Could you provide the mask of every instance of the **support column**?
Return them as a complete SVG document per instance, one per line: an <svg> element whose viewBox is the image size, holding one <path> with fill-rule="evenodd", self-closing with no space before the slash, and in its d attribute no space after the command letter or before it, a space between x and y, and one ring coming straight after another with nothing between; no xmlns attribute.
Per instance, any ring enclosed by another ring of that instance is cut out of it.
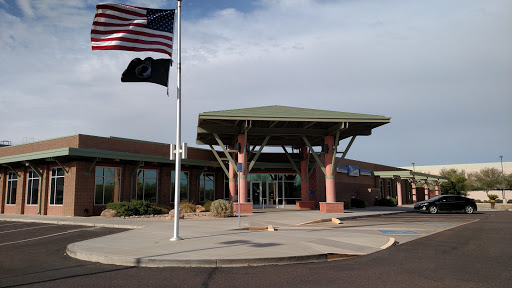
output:
<svg viewBox="0 0 512 288"><path fill-rule="evenodd" d="M240 214L249 214L253 212L253 203L248 201L247 177L247 163L246 140L244 134L238 134L238 143L240 143L242 149L238 154L238 163L242 163L243 168L243 172L239 173L240 177L239 182L240 203L234 203L234 211L238 212L238 205L240 205Z"/></svg>
<svg viewBox="0 0 512 288"><path fill-rule="evenodd" d="M336 197L335 180L336 170L332 169L334 164L333 161L333 156L334 136L325 136L324 142L327 147L328 151L325 152L324 156L325 176L326 198L326 202L320 202L320 211L327 213L344 213L344 207L343 202L336 203Z"/></svg>
<svg viewBox="0 0 512 288"><path fill-rule="evenodd" d="M229 176L228 174L229 182L229 187L230 201L237 201L237 187L236 183L237 179L235 178L236 170L233 166L230 160L229 163ZM230 150L234 150L234 146L230 146Z"/></svg>
<svg viewBox="0 0 512 288"><path fill-rule="evenodd" d="M296 209L308 209L310 210L315 209L315 201L310 201L309 196L309 189L308 164L307 159L308 151L306 146L300 148L301 162L301 201L296 201Z"/></svg>
<svg viewBox="0 0 512 288"><path fill-rule="evenodd" d="M414 179L411 180L412 192L412 199L414 205L417 201L416 188L416 180Z"/></svg>
<svg viewBox="0 0 512 288"><path fill-rule="evenodd" d="M439 194L439 181L435 181L435 195L438 196Z"/></svg>
<svg viewBox="0 0 512 288"><path fill-rule="evenodd" d="M425 200L428 200L430 198L429 195L428 181L426 180L425 179L424 184L425 196Z"/></svg>
<svg viewBox="0 0 512 288"><path fill-rule="evenodd" d="M402 178L398 177L395 179L396 181L397 198L398 206L402 206L402 186L401 179Z"/></svg>

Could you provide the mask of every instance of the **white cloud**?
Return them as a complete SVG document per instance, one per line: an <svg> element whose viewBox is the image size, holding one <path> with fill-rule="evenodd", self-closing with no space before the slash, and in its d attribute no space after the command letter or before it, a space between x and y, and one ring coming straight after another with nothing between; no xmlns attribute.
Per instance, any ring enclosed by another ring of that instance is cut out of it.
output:
<svg viewBox="0 0 512 288"><path fill-rule="evenodd" d="M456 163L493 161L494 155L512 153L512 136L505 123L511 123L512 61L511 4L506 1L437 1L426 3L402 1L302 1L261 1L252 12L241 12L230 8L210 13L207 18L184 21L182 26L183 81L182 107L184 140L194 144L198 113L208 111L271 105L284 105L390 116L393 123L376 129L372 136L358 138L348 157L398 166L412 162L430 164L447 161ZM119 136L166 142L175 142L175 84L171 84L171 97L165 97L165 88L152 84L120 83L120 75L132 58L145 56L160 57L164 55L108 51L91 51L89 37L95 1L32 1L18 3L25 16L18 17L0 9L0 26L10 28L0 30L1 68L0 113L12 123L2 127L0 137L15 141L24 137L43 139L76 133ZM143 3L137 0L133 5L165 8L165 1ZM175 83L175 69L171 81Z"/></svg>

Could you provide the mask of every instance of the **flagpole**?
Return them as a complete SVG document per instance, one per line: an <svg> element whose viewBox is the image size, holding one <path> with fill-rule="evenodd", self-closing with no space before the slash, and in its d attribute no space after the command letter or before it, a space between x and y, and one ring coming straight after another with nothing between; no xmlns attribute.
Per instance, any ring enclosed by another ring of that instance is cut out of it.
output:
<svg viewBox="0 0 512 288"><path fill-rule="evenodd" d="M176 153L175 162L175 195L174 199L175 205L174 212L174 235L169 241L173 241L184 240L179 237L179 217L180 213L179 209L180 199L180 191L181 161L183 151L180 151L185 147L182 147L181 142L181 0L177 0L177 115L176 138L176 151L171 151L171 153Z"/></svg>

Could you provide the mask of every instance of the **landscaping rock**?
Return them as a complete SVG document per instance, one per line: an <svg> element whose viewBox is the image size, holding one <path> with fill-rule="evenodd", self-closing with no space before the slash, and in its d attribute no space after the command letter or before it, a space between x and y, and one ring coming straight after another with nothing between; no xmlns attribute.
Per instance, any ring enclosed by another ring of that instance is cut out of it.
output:
<svg viewBox="0 0 512 288"><path fill-rule="evenodd" d="M204 212L205 210L205 208L201 205L196 205L196 212Z"/></svg>
<svg viewBox="0 0 512 288"><path fill-rule="evenodd" d="M174 219L175 212L173 208L169 213L169 219ZM180 210L179 219L184 219L185 217L185 215L182 210Z"/></svg>
<svg viewBox="0 0 512 288"><path fill-rule="evenodd" d="M110 218L115 217L117 217L117 211L110 209L106 209L102 211L101 216L102 217Z"/></svg>

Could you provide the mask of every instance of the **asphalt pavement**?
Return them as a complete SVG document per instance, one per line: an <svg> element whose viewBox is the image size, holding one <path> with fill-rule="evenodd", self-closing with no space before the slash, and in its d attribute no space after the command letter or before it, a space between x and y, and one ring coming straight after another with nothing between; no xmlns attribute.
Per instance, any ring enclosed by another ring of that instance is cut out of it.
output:
<svg viewBox="0 0 512 288"><path fill-rule="evenodd" d="M20 221L117 228L127 228L132 230L70 244L67 248L67 254L78 259L116 265L158 267L172 266L201 267L252 266L258 265L320 262L341 258L365 255L385 249L397 244L412 240L461 225L468 222L437 223L433 222L419 223L411 222L390 226L385 223L375 222L361 226L356 222L351 224L351 219L412 212L412 206L403 207L372 207L364 209L351 209L343 213L331 214L305 210L285 209L267 209L255 210L253 214L242 215L238 227L238 217L209 220L180 220L179 232L180 241L169 241L173 236L173 220L159 221L95 217L67 217L27 215L0 215L0 220Z"/></svg>

